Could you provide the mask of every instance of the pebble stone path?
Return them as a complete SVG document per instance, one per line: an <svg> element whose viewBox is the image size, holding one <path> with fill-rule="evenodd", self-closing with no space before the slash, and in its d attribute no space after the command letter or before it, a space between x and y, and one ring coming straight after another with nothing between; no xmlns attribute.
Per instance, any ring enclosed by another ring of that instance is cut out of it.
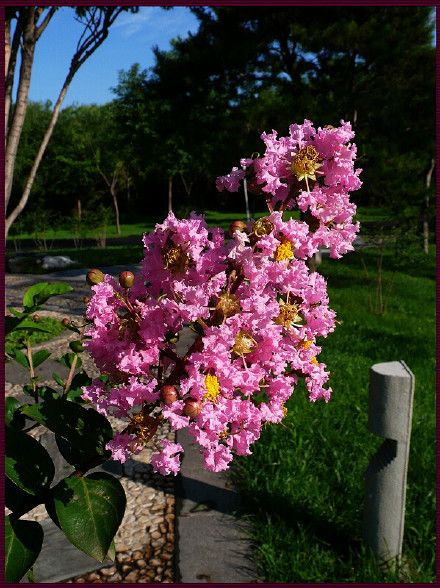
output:
<svg viewBox="0 0 440 588"><path fill-rule="evenodd" d="M123 521L115 538L116 556L114 564L83 575L64 579L69 583L171 583L175 582L174 561L175 533L175 500L174 476L164 477L153 473L149 462L153 448L147 447L133 460L129 460L122 466L119 478L126 492L127 504ZM82 297L90 294L90 289L84 282L84 275L75 279L71 278L67 280L75 288L71 294L51 298L39 314L61 319L65 317L77 321L84 311L84 304L81 304ZM37 281L50 281L46 276L16 275L6 275L6 306L14 306L20 308L24 290ZM52 350L52 358L56 359L67 351L69 341L77 337L74 333L66 331L67 334L39 347ZM23 517L33 520L43 520L48 517L44 506L40 505ZM82 358L85 370L92 377L98 374L91 357L84 353ZM22 394L22 386L6 381L6 395L18 396ZM159 432L159 438L166 438L175 441L175 434L164 426ZM120 431L125 425L117 419L111 419L113 428ZM37 427L31 432L37 439L46 431L43 427Z"/></svg>

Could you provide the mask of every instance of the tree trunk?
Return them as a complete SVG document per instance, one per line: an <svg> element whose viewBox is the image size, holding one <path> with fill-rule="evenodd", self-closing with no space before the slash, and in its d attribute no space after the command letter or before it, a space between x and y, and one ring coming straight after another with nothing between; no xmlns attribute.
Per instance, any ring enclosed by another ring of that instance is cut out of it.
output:
<svg viewBox="0 0 440 588"><path fill-rule="evenodd" d="M49 124L39 148L24 188L22 195L18 204L6 219L5 226L5 239L7 236L10 228L12 224L25 207L27 203L32 186L34 182L37 171L59 116L60 109L75 72L77 71L75 70L69 72L54 107Z"/></svg>
<svg viewBox="0 0 440 588"><path fill-rule="evenodd" d="M422 220L423 242L423 249L426 256L429 252L429 221L428 217L429 205L429 191L431 184L432 176L435 166L435 159L431 159L431 166L426 176L426 193L425 204L424 209L422 213Z"/></svg>
<svg viewBox="0 0 440 588"><path fill-rule="evenodd" d="M36 42L34 39L34 8L26 8L26 22L24 27L23 40L23 44L21 48L21 62L17 96L13 119L7 135L5 147L5 214L9 202L11 193L16 156L25 118L28 101L28 94L30 85L35 46Z"/></svg>
<svg viewBox="0 0 440 588"><path fill-rule="evenodd" d="M169 176L168 181L168 212L172 212L173 196L173 176Z"/></svg>
<svg viewBox="0 0 440 588"><path fill-rule="evenodd" d="M115 212L116 225L116 229L119 237L121 235L120 224L119 210L117 198L116 182L117 180L117 172L115 171L112 183L110 189L112 195Z"/></svg>
<svg viewBox="0 0 440 588"><path fill-rule="evenodd" d="M39 166L58 119L61 106L71 82L74 76L80 67L94 52L108 36L109 29L117 17L125 9L121 7L110 7L104 8L90 7L91 13L81 36L75 53L72 59L66 78L54 107L49 124L32 166L21 197L19 203L6 219L5 226L5 240L13 222L25 207ZM20 77L17 95L17 103L14 111L14 115L7 138L7 147L5 151L5 214L12 189L13 175L17 150L26 112L31 73L36 42L59 7L49 7L41 23L37 26L38 20L45 10L44 6L31 8L20 8L20 15L25 21L23 28L23 41L21 55L22 62L20 70ZM100 14L103 9L104 13Z"/></svg>
<svg viewBox="0 0 440 588"><path fill-rule="evenodd" d="M180 173L181 178L185 189L185 191L189 199L192 190L193 182L191 182L187 183L184 177L183 173Z"/></svg>
<svg viewBox="0 0 440 588"><path fill-rule="evenodd" d="M79 199L77 199L77 210L78 220L81 221L82 217L82 213L81 200Z"/></svg>
<svg viewBox="0 0 440 588"><path fill-rule="evenodd" d="M8 19L7 26L8 33L5 37L5 47L6 51L5 68L7 72L5 79L5 215L11 194L16 157L25 118L28 101L28 96L36 43L59 7L49 7L40 24L37 24L40 17L47 8L41 7L18 8L19 12L12 42L10 46L10 19ZM16 62L19 47L21 47L21 63L15 108L12 120L9 127L9 119Z"/></svg>

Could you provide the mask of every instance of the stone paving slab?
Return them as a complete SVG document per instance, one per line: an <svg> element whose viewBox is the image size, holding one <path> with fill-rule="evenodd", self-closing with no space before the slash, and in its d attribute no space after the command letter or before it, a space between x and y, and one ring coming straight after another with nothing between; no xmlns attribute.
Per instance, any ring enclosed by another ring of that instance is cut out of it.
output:
<svg viewBox="0 0 440 588"><path fill-rule="evenodd" d="M185 451L182 463L181 474L177 489L176 506L177 513L176 528L178 539L177 567L178 581L184 583L250 583L261 582L252 559L252 547L246 526L235 514L240 506L240 498L225 474L206 471L201 465L202 459L198 448L186 431L180 429L177 433L177 442L181 443Z"/></svg>
<svg viewBox="0 0 440 588"><path fill-rule="evenodd" d="M44 531L44 537L42 549L33 567L35 583L53 583L60 582L78 574L84 574L96 570L98 566L101 567L107 566L113 562L106 560L100 565L91 557L80 551L69 542L62 531L53 523L51 519L46 519L40 522ZM29 583L25 577L20 583Z"/></svg>

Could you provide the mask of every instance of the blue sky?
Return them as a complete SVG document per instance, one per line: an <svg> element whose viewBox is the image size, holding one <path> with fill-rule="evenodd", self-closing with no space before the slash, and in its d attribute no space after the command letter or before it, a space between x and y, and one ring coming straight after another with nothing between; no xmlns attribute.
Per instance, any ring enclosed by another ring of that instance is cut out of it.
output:
<svg viewBox="0 0 440 588"><path fill-rule="evenodd" d="M126 70L134 63L140 63L142 69L153 65L154 61L152 47L157 44L162 50L170 48L169 40L178 36L185 37L189 31L196 32L199 23L187 7L177 7L167 11L159 7L140 7L138 14L120 14L111 29L108 37L90 58L81 66L74 79L63 103L64 107L73 104L105 103L115 98L110 88L117 84L119 70ZM72 8L63 7L55 14L37 45L30 89L30 100L37 101L56 100L65 77L80 34L83 27L74 20L74 12Z"/></svg>

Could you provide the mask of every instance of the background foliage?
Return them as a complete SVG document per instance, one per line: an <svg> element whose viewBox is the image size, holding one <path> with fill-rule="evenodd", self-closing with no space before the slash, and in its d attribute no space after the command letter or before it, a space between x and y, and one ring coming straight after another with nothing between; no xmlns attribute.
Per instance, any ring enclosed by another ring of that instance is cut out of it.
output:
<svg viewBox="0 0 440 588"><path fill-rule="evenodd" d="M394 215L409 216L416 224L426 196L426 176L434 156L434 77L433 10L429 7L320 7L222 8L192 7L200 22L198 33L174 40L170 51L155 50L155 65L147 70L137 63L120 72L114 100L106 105L74 105L63 110L39 172L28 209L44 206L71 218L78 214L78 199L84 212L96 209L97 201L112 209L111 195L99 169L109 177L119 169L117 188L122 222L140 219L138 214L163 216L167 209L168 180L172 179L174 211L184 213L190 208L243 209L241 196L215 192L214 177L228 172L243 156L264 149L258 135L273 128L284 134L290 122L309 118L318 125L339 124L340 118L353 121L364 187L353 196L358 204L386 206ZM12 199L17 199L50 110L50 103L33 103L28 110Z"/></svg>

